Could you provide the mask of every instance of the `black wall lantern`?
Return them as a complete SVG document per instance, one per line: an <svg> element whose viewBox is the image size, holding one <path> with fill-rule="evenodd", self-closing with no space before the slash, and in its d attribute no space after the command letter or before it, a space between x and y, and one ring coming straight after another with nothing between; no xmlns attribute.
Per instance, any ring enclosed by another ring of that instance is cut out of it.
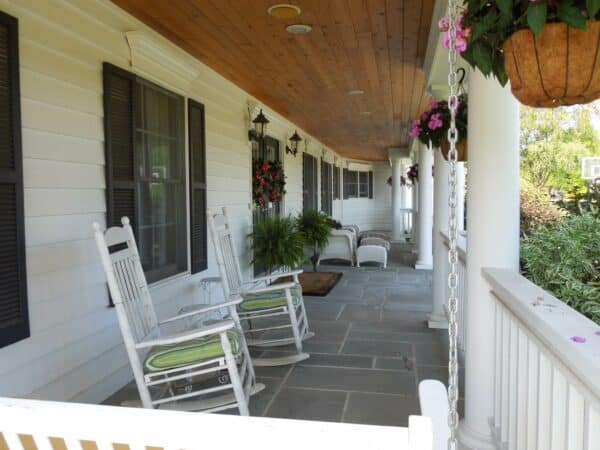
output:
<svg viewBox="0 0 600 450"><path fill-rule="evenodd" d="M295 157L298 151L298 148L299 144L302 140L302 138L298 135L297 130L296 130L289 140L290 140L290 146L286 146L286 153L289 154L293 155Z"/></svg>
<svg viewBox="0 0 600 450"><path fill-rule="evenodd" d="M253 140L257 141L262 140L267 133L267 126L269 121L263 113L262 108L258 114L252 121L254 128L248 131L248 138L251 142Z"/></svg>

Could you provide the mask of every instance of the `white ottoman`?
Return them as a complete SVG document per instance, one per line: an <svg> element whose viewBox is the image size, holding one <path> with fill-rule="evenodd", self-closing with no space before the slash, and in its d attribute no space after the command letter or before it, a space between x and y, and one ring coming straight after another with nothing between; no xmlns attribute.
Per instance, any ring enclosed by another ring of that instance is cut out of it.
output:
<svg viewBox="0 0 600 450"><path fill-rule="evenodd" d="M389 252L390 248L390 243L389 241L379 237L375 237L373 236L371 237L365 237L361 239L360 244L361 246L366 245L376 245L380 246L384 248Z"/></svg>
<svg viewBox="0 0 600 450"><path fill-rule="evenodd" d="M361 245L357 250L356 255L357 265L359 268L362 262L373 262L382 264L383 268L387 268L387 251L384 246L378 245Z"/></svg>

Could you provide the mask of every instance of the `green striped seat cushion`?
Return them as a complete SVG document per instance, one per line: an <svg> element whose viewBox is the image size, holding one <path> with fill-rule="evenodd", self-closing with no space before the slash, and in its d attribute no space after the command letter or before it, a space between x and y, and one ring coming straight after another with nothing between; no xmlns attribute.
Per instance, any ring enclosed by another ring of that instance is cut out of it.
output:
<svg viewBox="0 0 600 450"><path fill-rule="evenodd" d="M281 288L281 290L272 291L261 293L243 295L243 301L238 306L238 310L244 312L261 310L285 306L287 305L285 290ZM293 304L297 305L302 297L302 292L300 284L296 284L290 289L292 297Z"/></svg>
<svg viewBox="0 0 600 450"><path fill-rule="evenodd" d="M145 368L150 372L171 369L181 367L224 356L224 351L218 334L207 336L190 340L175 344L155 346L151 348L146 357L144 364ZM234 355L238 354L240 350L239 338L236 332L228 330L227 334Z"/></svg>

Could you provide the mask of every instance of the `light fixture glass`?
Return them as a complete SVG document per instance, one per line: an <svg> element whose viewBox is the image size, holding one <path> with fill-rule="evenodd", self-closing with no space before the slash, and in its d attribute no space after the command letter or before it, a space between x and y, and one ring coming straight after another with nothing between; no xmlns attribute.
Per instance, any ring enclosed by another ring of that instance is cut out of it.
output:
<svg viewBox="0 0 600 450"><path fill-rule="evenodd" d="M305 24L292 24L286 27L286 31L292 34L304 34L308 33L312 30L312 26Z"/></svg>
<svg viewBox="0 0 600 450"><path fill-rule="evenodd" d="M364 91L360 89L353 89L348 92L349 95L354 96L363 95L364 93Z"/></svg>
<svg viewBox="0 0 600 450"><path fill-rule="evenodd" d="M369 111L362 111L358 113L362 116L370 116L372 113Z"/></svg>
<svg viewBox="0 0 600 450"><path fill-rule="evenodd" d="M269 15L281 19L289 19L300 15L301 11L300 7L294 5L282 3L283 4L276 4L269 7L267 11Z"/></svg>
<svg viewBox="0 0 600 450"><path fill-rule="evenodd" d="M288 148L286 145L286 153L296 156L296 155L298 151L299 144L302 140L302 139L298 134L296 129L294 133L290 138L290 145Z"/></svg>
<svg viewBox="0 0 600 450"><path fill-rule="evenodd" d="M249 140L258 140L263 138L267 133L267 127L270 121L266 117L261 109L258 115L252 121L254 128L250 130L248 134L249 136Z"/></svg>

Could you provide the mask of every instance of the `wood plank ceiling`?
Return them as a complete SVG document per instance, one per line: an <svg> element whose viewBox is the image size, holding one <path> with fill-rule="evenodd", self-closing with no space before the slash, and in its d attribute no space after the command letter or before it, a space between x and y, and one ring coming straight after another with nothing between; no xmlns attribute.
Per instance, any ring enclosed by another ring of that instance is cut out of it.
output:
<svg viewBox="0 0 600 450"><path fill-rule="evenodd" d="M118 5L296 124L345 157L369 160L387 159L387 147L408 145L407 129L409 121L418 116L428 103L429 97L424 91L423 63L435 0L292 0L303 12L293 19L280 19L270 16L266 10L278 0L112 0ZM302 23L313 26L312 32L302 35L286 33L285 27L293 23ZM364 90L364 95L350 96L349 90ZM367 110L371 115L360 115Z"/></svg>

